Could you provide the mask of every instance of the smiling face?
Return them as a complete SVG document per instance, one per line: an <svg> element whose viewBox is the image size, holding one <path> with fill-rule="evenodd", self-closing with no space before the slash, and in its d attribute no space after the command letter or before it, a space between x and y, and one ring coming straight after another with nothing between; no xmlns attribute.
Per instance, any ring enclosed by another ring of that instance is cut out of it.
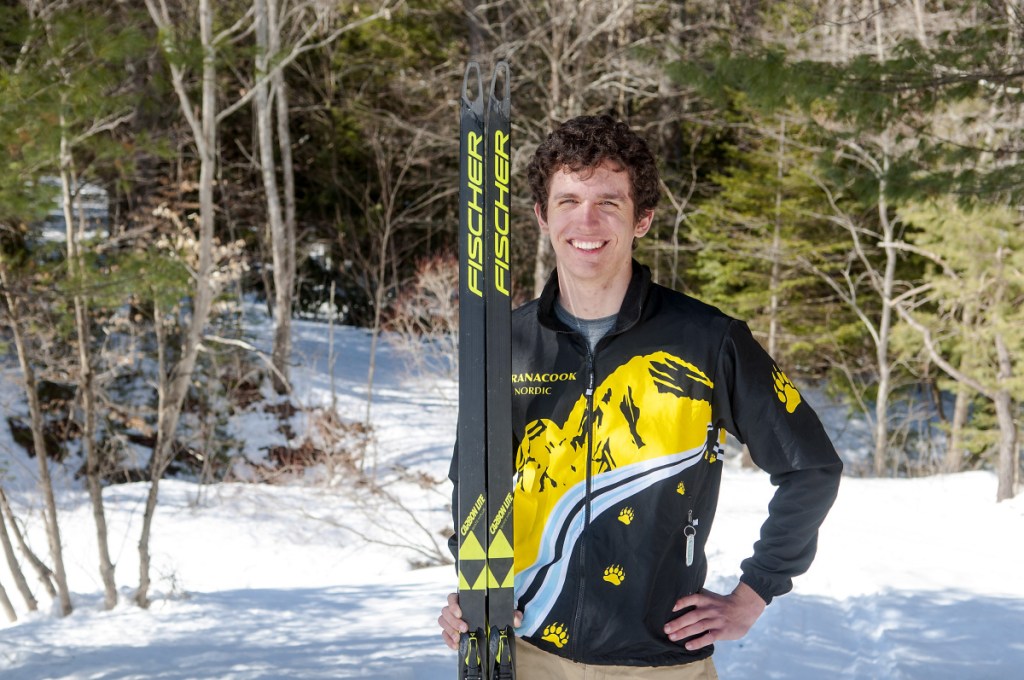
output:
<svg viewBox="0 0 1024 680"><path fill-rule="evenodd" d="M550 238L555 253L561 294L569 311L582 318L599 318L617 313L630 281L633 239L644 235L651 226L653 210L636 217L630 186L629 174L616 163L606 160L594 168L575 173L564 168L551 176L546 211L535 205L535 212L542 232Z"/></svg>

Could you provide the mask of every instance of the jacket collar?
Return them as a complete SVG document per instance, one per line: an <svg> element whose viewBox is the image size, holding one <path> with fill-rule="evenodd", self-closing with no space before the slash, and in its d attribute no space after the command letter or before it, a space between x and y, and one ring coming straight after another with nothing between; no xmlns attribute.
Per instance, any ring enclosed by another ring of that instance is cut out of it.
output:
<svg viewBox="0 0 1024 680"><path fill-rule="evenodd" d="M636 324L640 319L645 309L651 286L651 275L648 267L639 263L633 259L631 279L618 314L612 333L620 332ZM559 288L557 269L551 273L538 301L538 318L542 325L556 331L572 331L559 320L555 313L555 305Z"/></svg>

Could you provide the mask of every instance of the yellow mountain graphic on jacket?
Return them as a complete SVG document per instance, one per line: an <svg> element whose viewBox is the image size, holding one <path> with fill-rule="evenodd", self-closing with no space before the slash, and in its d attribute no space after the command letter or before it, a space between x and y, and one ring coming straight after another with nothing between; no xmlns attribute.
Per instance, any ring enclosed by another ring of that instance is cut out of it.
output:
<svg viewBox="0 0 1024 680"><path fill-rule="evenodd" d="M560 423L547 419L534 420L526 426L517 454L519 485L515 495L515 522L516 571L520 572L535 562L543 529L550 512L565 493L586 479L588 449L593 451L591 473L597 475L625 466L701 447L705 442L711 417L710 394L713 383L699 368L664 351L636 357L618 368L597 386L593 394L594 412L588 412L586 396L581 395L564 421Z"/></svg>

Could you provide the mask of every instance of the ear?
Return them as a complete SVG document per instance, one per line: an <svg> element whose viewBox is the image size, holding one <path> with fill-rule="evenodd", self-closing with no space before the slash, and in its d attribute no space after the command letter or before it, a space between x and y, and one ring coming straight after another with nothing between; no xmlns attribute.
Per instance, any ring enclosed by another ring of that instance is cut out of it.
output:
<svg viewBox="0 0 1024 680"><path fill-rule="evenodd" d="M537 222L540 229L542 233L547 233L548 227L545 219L544 219L541 205L539 202L534 204L534 211Z"/></svg>
<svg viewBox="0 0 1024 680"><path fill-rule="evenodd" d="M638 238L644 236L649 230L653 222L654 210L652 209L645 212L637 222L634 228L634 236Z"/></svg>

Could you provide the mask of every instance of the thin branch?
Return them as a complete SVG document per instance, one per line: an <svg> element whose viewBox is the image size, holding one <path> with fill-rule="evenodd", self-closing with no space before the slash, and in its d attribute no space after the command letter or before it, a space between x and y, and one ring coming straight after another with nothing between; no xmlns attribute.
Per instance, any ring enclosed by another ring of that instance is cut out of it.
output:
<svg viewBox="0 0 1024 680"><path fill-rule="evenodd" d="M987 387L982 383L959 370L946 360L938 350L930 330L901 305L893 305L900 316L905 322L919 333L932 360L948 375L956 381L966 385L977 392L992 400L996 397L995 392Z"/></svg>
<svg viewBox="0 0 1024 680"><path fill-rule="evenodd" d="M203 339L210 342L237 347L245 350L254 354L263 361L280 380L287 383L287 380L278 368L273 364L272 357L262 350L240 339L226 338L210 334L205 334Z"/></svg>
<svg viewBox="0 0 1024 680"><path fill-rule="evenodd" d="M388 0L374 13L335 30L324 39L314 43L304 44L316 31L319 26L319 21L313 23L302 36L287 55L274 63L273 67L260 77L258 81L233 103L220 111L215 119L219 123L249 103L255 95L259 86L269 81L277 73L285 69L304 53L322 48L332 43L346 33L381 18L390 19L391 12L402 4L405 0L396 0L394 5Z"/></svg>

